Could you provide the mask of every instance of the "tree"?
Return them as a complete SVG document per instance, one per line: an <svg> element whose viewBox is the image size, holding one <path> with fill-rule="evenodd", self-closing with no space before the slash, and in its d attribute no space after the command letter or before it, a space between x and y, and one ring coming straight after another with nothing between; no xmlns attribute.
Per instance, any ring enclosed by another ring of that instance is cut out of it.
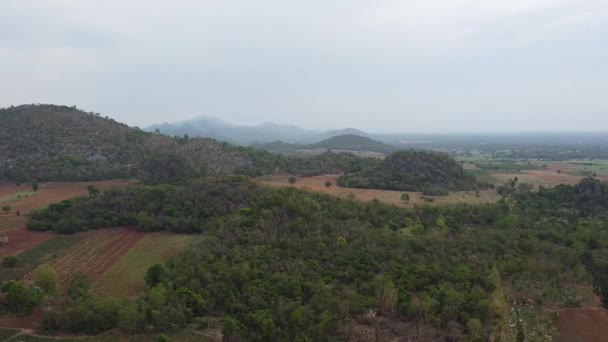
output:
<svg viewBox="0 0 608 342"><path fill-rule="evenodd" d="M238 336L242 328L240 321L231 317L226 317L223 321L222 333L224 337L224 341L239 341Z"/></svg>
<svg viewBox="0 0 608 342"><path fill-rule="evenodd" d="M159 334L156 339L156 342L169 342L169 339L167 335L163 334Z"/></svg>
<svg viewBox="0 0 608 342"><path fill-rule="evenodd" d="M25 314L29 314L40 302L40 297L37 291L33 289L25 287L24 285L18 282L13 282L10 286L6 292L6 295L4 301L4 305L9 311L17 313Z"/></svg>
<svg viewBox="0 0 608 342"><path fill-rule="evenodd" d="M291 184L295 184L297 180L296 177L292 176L291 175L288 179L288 182Z"/></svg>
<svg viewBox="0 0 608 342"><path fill-rule="evenodd" d="M18 262L18 260L16 256L8 256L4 258L2 262L3 267L8 268L13 268L17 266Z"/></svg>
<svg viewBox="0 0 608 342"><path fill-rule="evenodd" d="M9 205L4 205L2 208L3 212L7 213L10 212L11 208Z"/></svg>
<svg viewBox="0 0 608 342"><path fill-rule="evenodd" d="M376 298L376 302L378 306L381 311L387 312L392 314L398 298L398 291L392 281L389 277L383 275L379 275L374 279L373 284L375 291Z"/></svg>
<svg viewBox="0 0 608 342"><path fill-rule="evenodd" d="M165 268L162 264L156 264L148 269L148 270L145 277L146 284L151 288L165 281L167 277L167 271Z"/></svg>
<svg viewBox="0 0 608 342"><path fill-rule="evenodd" d="M328 188L332 186L332 182L330 181L326 181L324 185Z"/></svg>
<svg viewBox="0 0 608 342"><path fill-rule="evenodd" d="M87 188L89 196L93 196L101 192L92 185L88 185Z"/></svg>
<svg viewBox="0 0 608 342"><path fill-rule="evenodd" d="M68 290L68 294L69 298L74 300L79 299L89 298L90 296L91 281L87 275L80 273L82 274L78 274L70 284Z"/></svg>
<svg viewBox="0 0 608 342"><path fill-rule="evenodd" d="M401 200L405 203L409 203L410 199L410 198L409 194L405 193L404 192L401 196Z"/></svg>
<svg viewBox="0 0 608 342"><path fill-rule="evenodd" d="M31 184L33 191L37 191L39 188L39 182L37 180L33 180Z"/></svg>
<svg viewBox="0 0 608 342"><path fill-rule="evenodd" d="M57 293L58 280L58 276L55 270L48 264L44 264L37 269L34 278L34 285L38 287L45 293L50 296L52 296Z"/></svg>

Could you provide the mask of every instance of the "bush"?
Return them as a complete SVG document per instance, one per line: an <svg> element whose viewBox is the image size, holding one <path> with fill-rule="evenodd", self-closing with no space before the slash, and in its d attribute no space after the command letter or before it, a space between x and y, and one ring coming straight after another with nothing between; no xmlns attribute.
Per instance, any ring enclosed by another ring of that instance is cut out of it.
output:
<svg viewBox="0 0 608 342"><path fill-rule="evenodd" d="M3 267L8 268L13 268L17 266L18 262L18 258L15 256L8 256L4 258L2 262Z"/></svg>

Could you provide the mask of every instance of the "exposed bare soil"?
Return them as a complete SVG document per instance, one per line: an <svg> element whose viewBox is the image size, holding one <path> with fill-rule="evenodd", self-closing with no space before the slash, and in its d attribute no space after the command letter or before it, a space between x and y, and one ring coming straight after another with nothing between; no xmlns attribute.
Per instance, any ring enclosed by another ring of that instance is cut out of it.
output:
<svg viewBox="0 0 608 342"><path fill-rule="evenodd" d="M577 308L565 308L560 310L558 328L560 335L555 340L562 342L576 342L580 341L587 342L593 342L608 341L608 309L602 306L600 298L596 296L595 301L585 306Z"/></svg>

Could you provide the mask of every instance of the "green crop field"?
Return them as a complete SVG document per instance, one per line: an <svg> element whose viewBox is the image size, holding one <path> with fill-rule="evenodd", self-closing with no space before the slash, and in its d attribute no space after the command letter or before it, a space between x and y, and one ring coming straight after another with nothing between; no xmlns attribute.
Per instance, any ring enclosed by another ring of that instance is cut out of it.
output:
<svg viewBox="0 0 608 342"><path fill-rule="evenodd" d="M0 273L0 282L21 278L26 274L32 271L45 262L54 258L60 255L79 241L81 237L73 235L69 236L63 235L65 236L56 236L39 244L24 252L18 255L18 266L14 268L3 269Z"/></svg>
<svg viewBox="0 0 608 342"><path fill-rule="evenodd" d="M95 282L94 287L95 292L104 295L120 298L126 298L136 296L142 292L145 288L145 274L150 267L158 263L162 263L186 248L191 243L201 238L200 236L186 235L174 235L162 233L149 233L136 244L116 263Z"/></svg>

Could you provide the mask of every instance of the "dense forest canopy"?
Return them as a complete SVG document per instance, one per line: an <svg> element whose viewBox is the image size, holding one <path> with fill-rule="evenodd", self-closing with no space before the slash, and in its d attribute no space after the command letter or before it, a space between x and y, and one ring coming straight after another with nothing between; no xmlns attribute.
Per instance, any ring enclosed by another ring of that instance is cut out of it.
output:
<svg viewBox="0 0 608 342"><path fill-rule="evenodd" d="M608 186L593 179L586 179L576 186L560 186L535 193L525 193L489 205L400 208L375 201L368 203L344 200L291 188L273 189L259 186L244 178L223 178L199 181L183 186L131 186L60 203L32 214L30 228L71 233L82 228L91 229L113 225L134 225L146 231L166 229L181 232L206 234L204 241L154 271L155 275L145 296L132 305L105 306L90 298L79 299L67 309L52 313L48 327L93 332L117 326L129 331L141 331L148 326L161 330L184 325L199 317L223 317L224 334L256 340L321 340L348 335L353 324L377 324L374 317L391 329L434 339L492 339L524 334L531 339L540 338L538 326L518 326L515 316L542 315L544 305L565 306L580 302L579 288L587 282L590 273L597 290L608 300L608 235L607 214ZM90 310L111 310L108 317L125 317L125 309L134 318L126 321L116 318L103 328L87 320ZM535 325L552 324L537 318ZM509 292L502 288L503 283L509 285Z"/></svg>
<svg viewBox="0 0 608 342"><path fill-rule="evenodd" d="M423 191L430 194L458 190L474 190L480 186L472 176L466 174L460 164L446 154L421 151L400 151L392 154L379 163L376 167L342 176L338 180L338 184L344 187L412 191Z"/></svg>

